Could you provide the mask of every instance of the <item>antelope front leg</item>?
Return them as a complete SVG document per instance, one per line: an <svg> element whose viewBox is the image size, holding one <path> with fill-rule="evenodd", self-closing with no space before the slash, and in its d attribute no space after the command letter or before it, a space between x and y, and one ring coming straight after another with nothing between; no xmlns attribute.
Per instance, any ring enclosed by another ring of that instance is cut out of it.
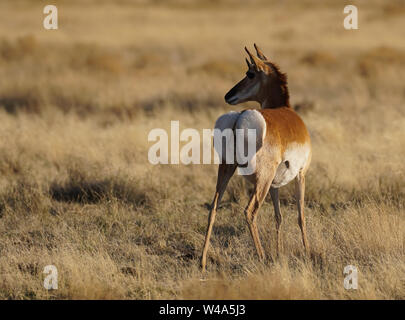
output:
<svg viewBox="0 0 405 320"><path fill-rule="evenodd" d="M280 254L281 248L281 234L282 216L280 210L279 193L278 188L275 188L271 187L270 189L270 193L272 200L274 208L275 217L276 221L276 226L277 246L277 256L281 255Z"/></svg>
<svg viewBox="0 0 405 320"><path fill-rule="evenodd" d="M204 245L201 258L201 268L204 273L206 269L206 260L209 244L213 226L215 220L216 212L217 208L227 186L230 179L235 172L236 166L227 164L220 164L219 166L218 173L216 191L212 204L208 220L208 225L206 233Z"/></svg>
<svg viewBox="0 0 405 320"><path fill-rule="evenodd" d="M295 192L297 204L298 214L298 223L300 227L302 235L302 239L305 250L308 255L309 251L309 248L306 231L306 225L304 213L304 205L305 183L305 176L301 171L296 178L295 185L296 189Z"/></svg>

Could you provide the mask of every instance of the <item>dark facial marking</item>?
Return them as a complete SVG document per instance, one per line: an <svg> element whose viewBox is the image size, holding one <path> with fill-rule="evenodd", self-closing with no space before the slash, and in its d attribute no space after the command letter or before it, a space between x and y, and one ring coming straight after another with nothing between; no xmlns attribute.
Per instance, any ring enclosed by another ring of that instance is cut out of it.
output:
<svg viewBox="0 0 405 320"><path fill-rule="evenodd" d="M253 79L255 77L255 73L251 71L247 71L249 72L246 72L246 76L250 79Z"/></svg>

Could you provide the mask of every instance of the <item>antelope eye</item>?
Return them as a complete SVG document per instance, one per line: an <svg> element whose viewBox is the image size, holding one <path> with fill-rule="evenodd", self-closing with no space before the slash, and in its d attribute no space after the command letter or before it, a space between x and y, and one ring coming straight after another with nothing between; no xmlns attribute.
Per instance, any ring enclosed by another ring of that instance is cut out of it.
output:
<svg viewBox="0 0 405 320"><path fill-rule="evenodd" d="M249 79L250 79L254 78L255 74L256 73L248 71L246 74Z"/></svg>

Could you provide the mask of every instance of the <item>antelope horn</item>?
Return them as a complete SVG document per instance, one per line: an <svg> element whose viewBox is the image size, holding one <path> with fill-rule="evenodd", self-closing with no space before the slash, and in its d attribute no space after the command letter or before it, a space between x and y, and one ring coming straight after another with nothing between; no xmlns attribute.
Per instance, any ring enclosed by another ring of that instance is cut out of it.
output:
<svg viewBox="0 0 405 320"><path fill-rule="evenodd" d="M246 46L245 49L245 50L249 56L252 64L255 66L259 69L260 64L260 60L259 60L254 56L253 56L247 48Z"/></svg>
<svg viewBox="0 0 405 320"><path fill-rule="evenodd" d="M257 54L257 55L261 60L266 61L267 59L266 57L254 42L254 46L256 50Z"/></svg>
<svg viewBox="0 0 405 320"><path fill-rule="evenodd" d="M245 60L249 68L250 69L252 65L251 64L247 58L245 58Z"/></svg>

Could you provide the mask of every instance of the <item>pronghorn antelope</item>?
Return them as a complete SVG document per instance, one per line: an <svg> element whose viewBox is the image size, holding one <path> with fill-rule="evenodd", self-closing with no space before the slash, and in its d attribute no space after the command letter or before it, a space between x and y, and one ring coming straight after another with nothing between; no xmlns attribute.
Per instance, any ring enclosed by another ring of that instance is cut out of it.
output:
<svg viewBox="0 0 405 320"><path fill-rule="evenodd" d="M303 122L290 106L286 75L280 72L278 66L268 60L255 43L257 57L253 56L245 46L245 49L250 58L250 62L246 59L248 70L245 77L238 83L225 95L225 99L228 104L234 105L248 101L260 102L261 110L250 109L239 112L230 112L219 117L214 127L221 130L230 129L234 130L239 129L256 129L256 161L254 174L244 176L254 184L254 189L245 211L246 220L258 255L260 260L264 260L265 256L260 240L256 222L259 209L269 190L273 202L276 220L277 242L277 253L280 253L280 229L282 221L279 204L279 197L278 188L287 184L295 178L295 192L298 210L298 221L301 231L303 244L306 252L309 250L306 232L304 209L305 176L311 160L311 144L309 134ZM201 261L201 269L205 272L208 247L218 205L223 195L229 181L238 166L243 164L228 164L223 161L219 166L215 196L212 203Z"/></svg>

